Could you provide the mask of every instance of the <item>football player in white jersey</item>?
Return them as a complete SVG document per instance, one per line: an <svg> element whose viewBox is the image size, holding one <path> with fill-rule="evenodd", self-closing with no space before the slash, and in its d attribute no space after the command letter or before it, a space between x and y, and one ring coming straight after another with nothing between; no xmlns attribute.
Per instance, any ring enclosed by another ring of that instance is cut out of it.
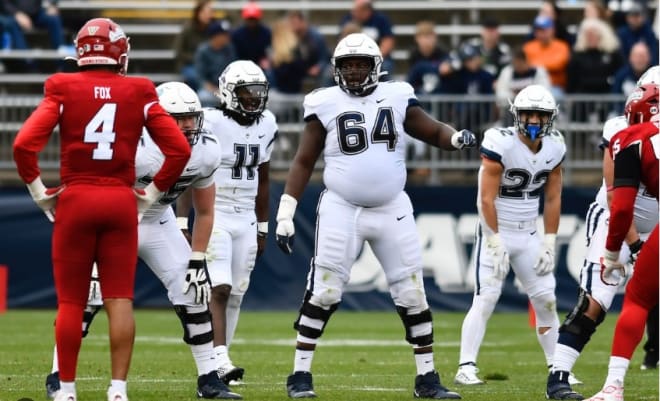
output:
<svg viewBox="0 0 660 401"><path fill-rule="evenodd" d="M478 370L476 364L480 346L485 334L487 323L498 301L507 275L511 266L527 294L536 314L536 334L549 366L553 354L559 324L556 308L554 267L555 241L560 216L562 181L562 162L565 158L566 148L562 134L552 128L558 112L556 103L550 92L540 85L531 85L518 92L511 107L515 126L503 128L491 128L486 131L481 146L482 163L479 172L477 203L479 222L475 247L476 255L476 282L472 305L463 322L458 372L454 383L468 385L483 384L476 374ZM544 192L544 238L537 230L540 194Z"/></svg>
<svg viewBox="0 0 660 401"><path fill-rule="evenodd" d="M619 286L606 284L601 279L601 258L604 253L609 221L609 204L611 200L611 192L607 190L613 186L614 163L610 154L607 150L611 138L620 131L628 127L628 122L625 116L617 116L606 121L603 127L601 149L603 149L603 181L595 200L589 207L586 218L586 238L587 248L584 262L580 277L580 292L574 309L569 313L559 329L559 336L553 359L552 369L548 376L546 394L548 399L561 400L584 400L582 395L572 390L571 385L567 378L584 347L589 341L596 329L604 320ZM634 204L634 219L620 253L620 262L632 266L643 245L658 221L658 204L655 198L647 194L645 186L641 183ZM649 83L660 83L660 67L656 66L649 69L638 81L637 86ZM649 320L649 331L657 330L657 321ZM655 362L657 364L657 343L648 348L654 348L656 353ZM657 313L651 312L648 319L657 318ZM647 345L655 342L651 340Z"/></svg>
<svg viewBox="0 0 660 401"><path fill-rule="evenodd" d="M138 226L138 256L146 263L167 289L169 299L182 324L184 332L183 340L190 346L198 370L197 397L208 399L241 399L241 395L231 392L217 374L218 362L214 354L211 316L208 305L210 290L205 259L205 253L213 227L215 186L213 175L220 165L221 150L217 138L202 132L203 111L196 93L185 84L178 82L166 82L156 88L161 106L176 119L192 148L191 156L182 175L166 193L145 212ZM135 166L137 179L136 187L145 187L150 183L164 161L163 154L145 129L136 154ZM197 212L190 245L180 230L171 205L188 187L192 188L192 199ZM94 316L100 307L99 299L101 295L97 280L92 279L88 304L85 315L83 337L87 333ZM53 371L47 378L46 384L48 396L59 387L55 357Z"/></svg>
<svg viewBox="0 0 660 401"><path fill-rule="evenodd" d="M315 348L329 319L340 303L343 290L349 279L351 269L365 242L369 244L382 266L388 281L392 298L405 329L405 338L412 346L417 370L414 393L415 398L460 399L458 394L444 387L434 366L432 316L424 291L421 252L411 201L404 190L406 178L405 156L406 134L447 151L476 146L475 134L467 130L459 131L430 117L420 106L411 86L404 82L380 82L382 55L376 43L366 35L360 33L347 36L338 43L332 58L336 86L317 90L304 97L304 131L279 204L276 230L278 246L286 253L292 253L295 229L293 219L298 200L308 182L316 161L322 154L325 162L323 179L326 189L321 195L317 211L316 244L306 289L295 327L298 333L293 372L287 379L287 391L290 398L315 398L311 370L311 365Z"/></svg>
<svg viewBox="0 0 660 401"><path fill-rule="evenodd" d="M240 383L244 370L233 365L228 351L238 323L241 303L248 287L257 256L263 252L268 231L269 163L278 128L275 117L266 107L269 86L263 71L252 61L240 60L229 64L219 77L219 107L204 110L204 129L216 136L222 147L222 162L215 174L215 217L213 229L206 256L212 291L210 306L213 322L215 351L219 361L219 375L227 383Z"/></svg>

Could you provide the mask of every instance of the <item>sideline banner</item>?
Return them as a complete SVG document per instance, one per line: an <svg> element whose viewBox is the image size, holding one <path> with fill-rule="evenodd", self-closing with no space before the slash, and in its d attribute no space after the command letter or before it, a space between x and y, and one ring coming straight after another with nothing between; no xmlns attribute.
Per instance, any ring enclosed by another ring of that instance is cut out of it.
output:
<svg viewBox="0 0 660 401"><path fill-rule="evenodd" d="M442 187L410 186L407 190L413 204L423 251L425 283L429 302L434 310L467 310L470 306L474 284L474 267L472 261L476 215L476 187ZM4 237L0 244L0 263L9 269L7 304L8 308L29 307L54 307L56 303L50 256L52 226L23 188L17 189L3 189L0 195L0 230ZM293 255L284 255L274 243L275 215L283 187L282 183L272 183L271 188L270 209L271 213L270 230L266 252L257 262L243 307L252 310L291 310L299 307L304 291L314 244L315 219L318 196L323 189L323 185L310 185L299 203L295 219L296 235ZM563 311L571 309L576 299L578 278L584 251L584 216L597 191L597 188L564 188L562 195L562 216L558 238L557 271L557 288L558 308ZM369 247L365 246L353 270L343 298L342 308L358 310L391 310L392 304L383 274ZM140 262L136 278L135 305L143 307L168 307L169 303L162 285L148 268ZM527 299L511 274L503 290L497 311L525 311L528 305ZM614 310L620 307L620 295L615 299ZM538 229L544 228L541 221Z"/></svg>

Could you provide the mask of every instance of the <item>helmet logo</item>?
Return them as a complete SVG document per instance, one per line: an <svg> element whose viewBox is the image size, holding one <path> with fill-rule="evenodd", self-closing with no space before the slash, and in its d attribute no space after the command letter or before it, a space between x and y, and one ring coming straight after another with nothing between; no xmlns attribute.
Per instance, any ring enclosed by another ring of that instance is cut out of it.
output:
<svg viewBox="0 0 660 401"><path fill-rule="evenodd" d="M97 26L89 26L87 29L90 36L94 36L99 29L99 27Z"/></svg>
<svg viewBox="0 0 660 401"><path fill-rule="evenodd" d="M109 38L111 42L115 42L118 40L126 37L123 31L120 27L116 27L115 30L110 30L109 33Z"/></svg>

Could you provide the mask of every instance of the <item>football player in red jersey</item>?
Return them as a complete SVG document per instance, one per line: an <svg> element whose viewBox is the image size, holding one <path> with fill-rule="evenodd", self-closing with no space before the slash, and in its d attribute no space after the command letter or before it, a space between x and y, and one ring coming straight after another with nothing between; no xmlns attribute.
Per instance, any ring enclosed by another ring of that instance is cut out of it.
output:
<svg viewBox="0 0 660 401"><path fill-rule="evenodd" d="M66 74L58 73L49 77L44 84L44 98L17 134L13 149L18 172L36 203L54 223L52 250L53 269L58 302L55 330L61 386L55 401L76 401L75 381L77 360L81 342L81 330L93 263L97 264L109 321L112 379L108 392L108 401L126 401L126 380L132 352L135 329L132 305L137 249L137 225L142 213L176 182L189 158L191 150L175 121L159 104L154 85L148 79L124 76L128 62L129 42L121 27L109 19L96 18L89 21L80 29L75 40L79 72ZM144 125L165 156L165 163L145 190L134 191L136 150ZM47 143L58 123L61 146L60 165L61 186L55 189L45 187L40 177L37 156Z"/></svg>
<svg viewBox="0 0 660 401"><path fill-rule="evenodd" d="M633 206L639 184L644 183L650 195L658 199L658 183L660 148L660 112L659 98L660 90L657 84L647 84L639 87L629 96L624 111L630 127L617 133L611 140L609 149L614 161L613 197L610 208L610 217L606 248L602 261L601 279L607 284L617 285L620 278L625 275L624 266L618 261L619 251L633 219ZM623 401L624 377L634 351L643 336L645 323L649 312L658 302L659 288L658 239L658 226L657 224L642 248L634 266L634 273L627 285L622 311L616 324L607 377L603 389L588 400L595 401Z"/></svg>

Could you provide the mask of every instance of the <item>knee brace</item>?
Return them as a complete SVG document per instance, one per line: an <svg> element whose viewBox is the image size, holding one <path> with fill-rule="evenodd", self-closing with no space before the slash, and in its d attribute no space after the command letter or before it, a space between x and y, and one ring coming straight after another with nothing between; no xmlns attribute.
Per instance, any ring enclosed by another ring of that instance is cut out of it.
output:
<svg viewBox="0 0 660 401"><path fill-rule="evenodd" d="M213 334L211 324L211 315L207 306L193 306L175 305L174 309L182 325L184 333L183 340L186 344L193 345L202 345L213 341Z"/></svg>
<svg viewBox="0 0 660 401"><path fill-rule="evenodd" d="M335 299L330 297L317 297L309 291L306 291L302 305L299 312L299 315L293 326L296 331L301 335L306 337L315 339L320 337L329 319L339 306L339 301L329 304L321 302L326 301L331 301Z"/></svg>
<svg viewBox="0 0 660 401"><path fill-rule="evenodd" d="M430 309L427 308L419 313L411 313L410 309L405 307L396 305L396 309L401 319L406 331L406 341L414 346L421 347L433 345L433 334L432 315Z"/></svg>
<svg viewBox="0 0 660 401"><path fill-rule="evenodd" d="M84 311L83 316L83 322L82 335L83 339L88 333L93 320L95 316L100 310L102 306L91 305L87 305Z"/></svg>
<svg viewBox="0 0 660 401"><path fill-rule="evenodd" d="M602 308L597 320L595 321L585 315L584 312L589 308L589 300L586 292L580 288L577 302L574 308L566 317L559 329L559 333L569 333L575 335L580 340L583 345L587 343L592 335L596 331L596 327L604 321L606 313Z"/></svg>

